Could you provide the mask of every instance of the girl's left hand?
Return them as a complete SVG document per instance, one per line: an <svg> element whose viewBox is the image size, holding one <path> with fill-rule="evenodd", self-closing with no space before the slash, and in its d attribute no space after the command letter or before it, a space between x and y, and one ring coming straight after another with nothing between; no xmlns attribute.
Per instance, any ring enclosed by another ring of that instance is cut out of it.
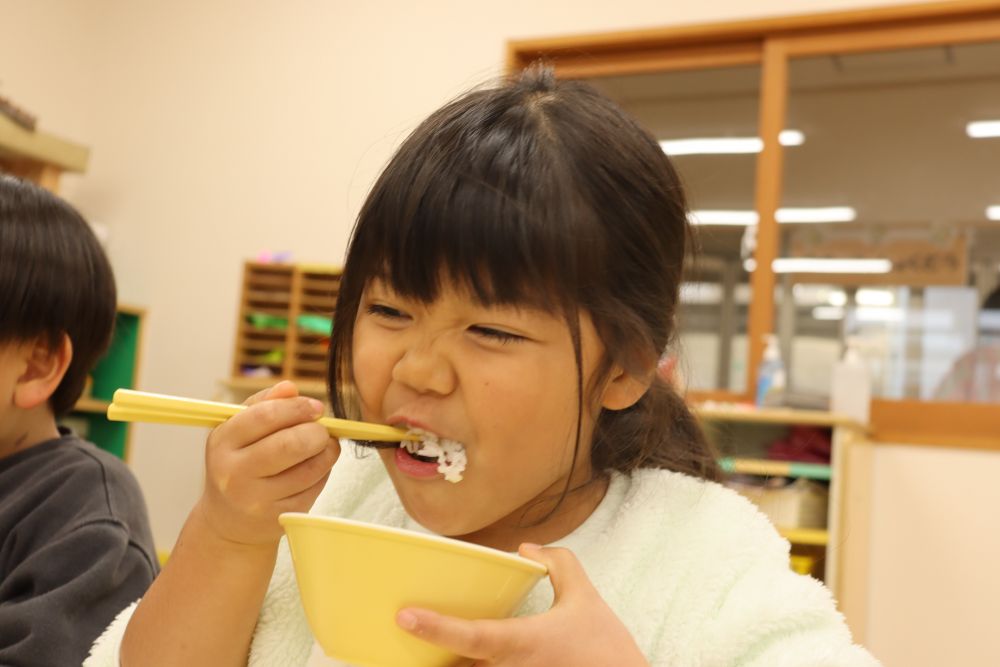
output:
<svg viewBox="0 0 1000 667"><path fill-rule="evenodd" d="M533 616L499 620L467 620L441 615L425 609L407 608L397 613L397 624L415 636L473 660L475 666L587 666L649 666L629 632L592 585L583 568L572 552L562 548L546 548L522 543L519 554L546 565L554 591L554 602L549 611Z"/></svg>

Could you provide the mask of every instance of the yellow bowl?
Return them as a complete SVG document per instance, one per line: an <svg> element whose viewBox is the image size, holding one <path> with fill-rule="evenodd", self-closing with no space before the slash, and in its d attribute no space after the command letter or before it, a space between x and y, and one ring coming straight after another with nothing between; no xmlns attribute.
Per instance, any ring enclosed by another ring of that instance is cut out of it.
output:
<svg viewBox="0 0 1000 667"><path fill-rule="evenodd" d="M546 568L539 563L500 551L452 539L348 520L287 512L279 517L288 538L302 601L310 627L326 655L360 667L443 667L459 663L459 656L418 639L397 627L394 619L398 610L412 606L430 609L443 614L470 619L497 619L511 616L538 580L546 574Z"/></svg>

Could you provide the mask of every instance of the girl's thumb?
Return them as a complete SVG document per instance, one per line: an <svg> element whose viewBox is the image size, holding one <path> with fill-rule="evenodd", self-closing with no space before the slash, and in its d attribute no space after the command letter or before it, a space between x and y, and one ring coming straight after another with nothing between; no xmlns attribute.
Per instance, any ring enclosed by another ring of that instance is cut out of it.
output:
<svg viewBox="0 0 1000 667"><path fill-rule="evenodd" d="M558 547L542 547L536 544L524 543L519 547L519 554L524 557L546 566L554 592L554 604L558 604L561 599L571 597L593 589L591 582L581 564L571 550Z"/></svg>

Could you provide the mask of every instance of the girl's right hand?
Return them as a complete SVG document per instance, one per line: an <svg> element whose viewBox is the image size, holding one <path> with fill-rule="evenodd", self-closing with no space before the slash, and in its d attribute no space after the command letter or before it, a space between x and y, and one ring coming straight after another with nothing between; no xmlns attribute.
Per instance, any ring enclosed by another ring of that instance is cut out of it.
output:
<svg viewBox="0 0 1000 667"><path fill-rule="evenodd" d="M206 447L206 475L205 490L196 508L212 531L228 542L255 546L276 545L283 533L277 519L282 512L305 512L310 508L326 482L330 471L340 454L340 444L315 420L323 414L323 404L315 399L300 396L293 382L283 381L253 396L245 402L248 408L215 428L209 436Z"/></svg>

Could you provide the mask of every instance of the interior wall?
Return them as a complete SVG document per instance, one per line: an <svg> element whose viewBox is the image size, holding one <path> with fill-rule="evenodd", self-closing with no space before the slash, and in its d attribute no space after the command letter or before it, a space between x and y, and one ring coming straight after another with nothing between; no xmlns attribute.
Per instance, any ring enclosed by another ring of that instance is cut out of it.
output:
<svg viewBox="0 0 1000 667"><path fill-rule="evenodd" d="M1000 533L996 529L1000 492L995 481L1000 477L999 453L929 447L878 445L874 455L869 573L868 648L888 667L937 667L945 664L966 667L991 667L1000 664L1000 645L993 639L1000 602L1000 577L995 566L1000 560Z"/></svg>

